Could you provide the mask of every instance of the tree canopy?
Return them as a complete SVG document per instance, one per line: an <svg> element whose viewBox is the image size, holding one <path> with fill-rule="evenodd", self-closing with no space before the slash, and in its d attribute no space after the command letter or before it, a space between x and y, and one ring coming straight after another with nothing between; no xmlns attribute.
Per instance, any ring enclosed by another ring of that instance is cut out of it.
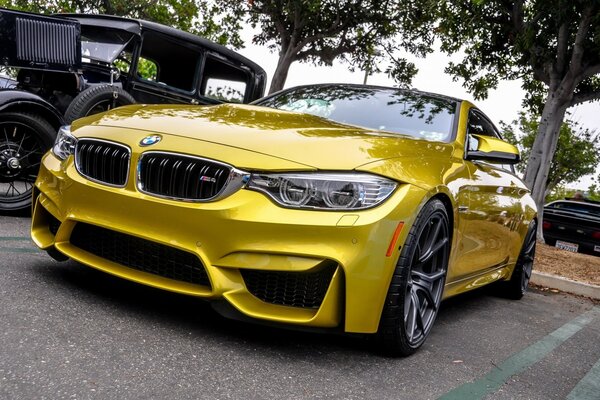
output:
<svg viewBox="0 0 600 400"><path fill-rule="evenodd" d="M584 102L600 100L600 0L458 0L450 2L439 1L439 33L443 50L448 53L464 52L463 60L458 63L451 63L446 70L457 79L462 79L466 88L470 90L476 98L485 98L489 89L497 87L499 80L522 79L524 88L528 94L525 103L531 110L539 112L541 116L529 158L524 178L538 206L539 217L542 217L545 192L553 157L559 141L559 133L566 111L570 107ZM543 234L540 227L537 234Z"/></svg>
<svg viewBox="0 0 600 400"><path fill-rule="evenodd" d="M222 44L228 44L236 48L242 47L242 42L239 36L239 24L227 16L220 16L214 3L198 0L156 0L152 1L142 0L41 0L34 1L25 0L0 0L0 7L45 14L66 13L107 14L148 20L170 26L199 35Z"/></svg>
<svg viewBox="0 0 600 400"><path fill-rule="evenodd" d="M573 183L586 175L593 174L600 161L600 133L583 127L578 122L567 119L561 126L556 151L552 160L549 174L547 180L547 193L552 191L559 186ZM538 129L540 119L538 115L521 112L518 119L509 124L502 124L503 138L520 147L522 162L516 166L518 172L524 173Z"/></svg>
<svg viewBox="0 0 600 400"><path fill-rule="evenodd" d="M290 66L294 62L311 62L318 64L331 65L334 60L338 59L348 62L351 68L369 69L374 72L383 58L391 60L392 64L386 71L391 75L405 82L410 80L416 72L415 66L405 59L393 55L401 48L417 55L424 55L429 52L433 40L432 19L423 12L423 7L430 1L400 0L254 0L247 1L230 0L214 0L218 7L233 19L237 18L259 28L253 39L253 43L267 46L279 54L278 64L272 80L270 92L283 88Z"/></svg>

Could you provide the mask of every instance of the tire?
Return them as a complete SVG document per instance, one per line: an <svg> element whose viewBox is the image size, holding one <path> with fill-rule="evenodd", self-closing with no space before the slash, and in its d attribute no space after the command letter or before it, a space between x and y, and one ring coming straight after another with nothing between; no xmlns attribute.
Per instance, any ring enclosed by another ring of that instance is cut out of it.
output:
<svg viewBox="0 0 600 400"><path fill-rule="evenodd" d="M506 282L501 282L501 294L506 297L511 299L518 300L523 297L527 290L533 267L533 264L535 256L537 233L536 234L537 225L535 220L532 220L531 224L530 224L521 250L510 280Z"/></svg>
<svg viewBox="0 0 600 400"><path fill-rule="evenodd" d="M425 205L412 226L398 260L388 291L377 334L377 341L384 354L391 356L407 356L412 354L424 343L430 332L438 312L446 278L450 245L449 217L441 200L433 199Z"/></svg>
<svg viewBox="0 0 600 400"><path fill-rule="evenodd" d="M38 173L42 156L52 147L57 131L43 118L35 114L8 112L2 112L0 116L0 211L17 211L31 207L34 183Z"/></svg>
<svg viewBox="0 0 600 400"><path fill-rule="evenodd" d="M77 119L109 110L121 106L132 104L136 102L132 96L120 87L107 84L89 87L77 95L69 105L65 113L65 120L70 123Z"/></svg>

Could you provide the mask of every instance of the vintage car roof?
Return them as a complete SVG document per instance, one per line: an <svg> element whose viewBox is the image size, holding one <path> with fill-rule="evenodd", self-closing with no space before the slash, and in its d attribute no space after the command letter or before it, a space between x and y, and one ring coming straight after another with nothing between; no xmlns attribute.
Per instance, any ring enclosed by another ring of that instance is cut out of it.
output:
<svg viewBox="0 0 600 400"><path fill-rule="evenodd" d="M139 19L134 19L103 14L93 15L67 13L62 14L56 14L55 16L74 19L84 25L92 25L120 29L139 35L145 29L149 29L188 42L197 44L203 47L217 52L242 63L253 70L257 73L266 74L263 68L249 59L226 47L196 35L178 29L153 22Z"/></svg>

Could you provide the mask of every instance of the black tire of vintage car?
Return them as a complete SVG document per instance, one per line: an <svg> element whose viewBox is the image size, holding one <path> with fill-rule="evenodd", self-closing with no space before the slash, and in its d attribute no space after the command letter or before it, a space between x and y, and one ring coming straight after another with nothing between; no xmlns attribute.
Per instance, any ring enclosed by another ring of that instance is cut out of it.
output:
<svg viewBox="0 0 600 400"><path fill-rule="evenodd" d="M0 116L0 211L15 211L27 208L31 205L32 192L42 156L53 144L56 130L43 118L37 115L23 112L2 112Z"/></svg>
<svg viewBox="0 0 600 400"><path fill-rule="evenodd" d="M78 94L73 100L65 112L65 119L68 124L76 119L102 112L121 106L133 104L137 101L132 96L120 87L108 84L90 87Z"/></svg>

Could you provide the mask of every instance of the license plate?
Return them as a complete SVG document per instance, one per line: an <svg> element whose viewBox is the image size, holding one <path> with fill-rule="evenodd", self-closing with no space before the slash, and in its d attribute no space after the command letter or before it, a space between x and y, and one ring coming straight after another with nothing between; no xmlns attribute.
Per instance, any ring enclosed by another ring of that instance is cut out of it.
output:
<svg viewBox="0 0 600 400"><path fill-rule="evenodd" d="M594 251L596 252L600 252L600 247L599 245L595 245L594 247Z"/></svg>
<svg viewBox="0 0 600 400"><path fill-rule="evenodd" d="M571 243L562 241L556 241L555 247L564 250L572 252L577 252L578 250L578 245L576 244ZM599 247L600 249L600 246L595 246Z"/></svg>

